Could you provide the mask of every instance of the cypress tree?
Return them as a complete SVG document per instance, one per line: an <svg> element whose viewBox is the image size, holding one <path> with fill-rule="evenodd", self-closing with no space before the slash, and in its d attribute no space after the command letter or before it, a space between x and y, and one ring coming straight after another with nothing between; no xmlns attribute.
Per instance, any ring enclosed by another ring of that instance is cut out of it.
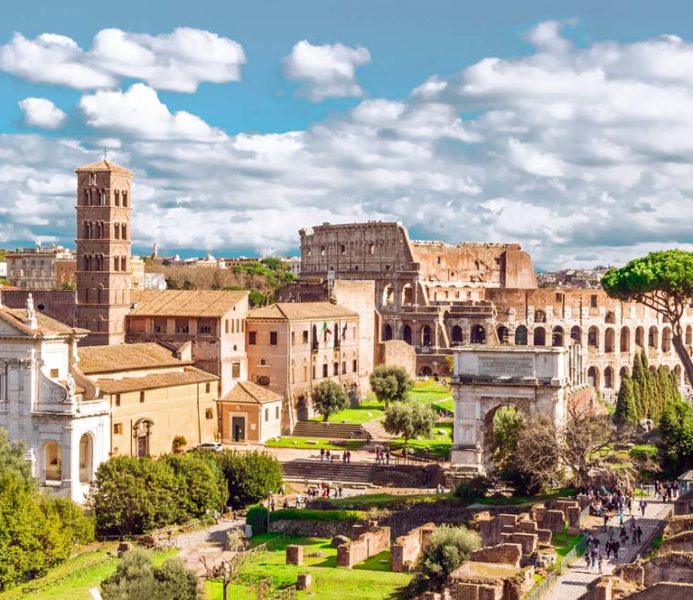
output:
<svg viewBox="0 0 693 600"><path fill-rule="evenodd" d="M633 363L632 378L636 401L636 411L639 420L646 412L647 406L646 383L646 367L643 362L647 363L647 358L643 350L643 352L635 354Z"/></svg>
<svg viewBox="0 0 693 600"><path fill-rule="evenodd" d="M619 425L631 425L636 424L638 420L637 409L635 404L634 387L632 380L626 375L622 380L617 399L614 416L614 421Z"/></svg>

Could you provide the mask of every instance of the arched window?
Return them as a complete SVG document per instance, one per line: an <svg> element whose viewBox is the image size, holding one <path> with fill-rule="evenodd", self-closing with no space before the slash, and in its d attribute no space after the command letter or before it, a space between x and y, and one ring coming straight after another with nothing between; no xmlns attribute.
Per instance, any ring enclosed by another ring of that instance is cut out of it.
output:
<svg viewBox="0 0 693 600"><path fill-rule="evenodd" d="M391 325L387 323L384 327L383 334L383 338L385 341L392 340L393 338L393 330Z"/></svg>
<svg viewBox="0 0 693 600"><path fill-rule="evenodd" d="M472 344L485 344L486 340L486 332L484 327L477 324L472 327L471 334L471 338L470 340Z"/></svg>
<svg viewBox="0 0 693 600"><path fill-rule="evenodd" d="M562 327L558 326L553 328L552 337L552 346L557 347L562 347L564 344L564 331Z"/></svg>
<svg viewBox="0 0 693 600"><path fill-rule="evenodd" d="M599 331L597 327L594 326L589 328L588 333L588 347L599 348Z"/></svg>
<svg viewBox="0 0 693 600"><path fill-rule="evenodd" d="M414 287L410 284L404 284L402 292L402 305L414 305Z"/></svg>
<svg viewBox="0 0 693 600"><path fill-rule="evenodd" d="M544 327L538 327L534 329L533 336L533 345L538 346L546 346L546 333Z"/></svg>
<svg viewBox="0 0 693 600"><path fill-rule="evenodd" d="M62 477L62 454L60 445L55 441L48 441L44 447L44 479L47 481L61 481Z"/></svg>
<svg viewBox="0 0 693 600"><path fill-rule="evenodd" d="M608 311L605 316L605 323L609 324L613 324L616 322L615 313L612 311Z"/></svg>
<svg viewBox="0 0 693 600"><path fill-rule="evenodd" d="M407 343L411 345L412 343L412 331L410 326L408 325L404 325L403 330L403 340Z"/></svg>
<svg viewBox="0 0 693 600"><path fill-rule="evenodd" d="M509 344L509 329L505 326L502 325L497 328L497 332L498 340L500 344Z"/></svg>
<svg viewBox="0 0 693 600"><path fill-rule="evenodd" d="M689 346L693 345L693 328L690 324L686 327L685 334L685 344Z"/></svg>
<svg viewBox="0 0 693 600"><path fill-rule="evenodd" d="M528 331L526 326L521 325L516 328L515 333L515 344L525 346L528 344Z"/></svg>
<svg viewBox="0 0 693 600"><path fill-rule="evenodd" d="M79 454L79 479L81 483L90 483L93 478L93 444L91 436L86 433L80 437Z"/></svg>
<svg viewBox="0 0 693 600"><path fill-rule="evenodd" d="M581 344L582 343L581 339L582 331L581 333L581 328L578 326L574 326L571 328L570 335L571 339L577 344Z"/></svg>
<svg viewBox="0 0 693 600"><path fill-rule="evenodd" d="M462 328L458 325L453 325L451 335L453 345L459 345L463 343L463 335Z"/></svg>
<svg viewBox="0 0 693 600"><path fill-rule="evenodd" d="M596 367L593 366L589 368L587 373L588 383L591 386L597 388L599 387L599 373Z"/></svg>
<svg viewBox="0 0 693 600"><path fill-rule="evenodd" d="M629 368L625 366L623 368L622 366L619 372L619 377L621 381L622 379L623 381L624 377L629 376Z"/></svg>
<svg viewBox="0 0 693 600"><path fill-rule="evenodd" d="M662 351L666 353L671 352L672 346L672 329L668 327L663 330L662 335Z"/></svg>
<svg viewBox="0 0 693 600"><path fill-rule="evenodd" d="M432 331L430 326L424 325L421 329L421 346L428 347L432 346L433 341L432 338Z"/></svg>
<svg viewBox="0 0 693 600"><path fill-rule="evenodd" d="M613 353L615 350L615 333L613 328L610 327L605 330L605 353Z"/></svg>
<svg viewBox="0 0 693 600"><path fill-rule="evenodd" d="M546 313L542 310L536 310L534 313L534 322L537 323L545 323L546 321Z"/></svg>
<svg viewBox="0 0 693 600"><path fill-rule="evenodd" d="M680 364L676 364L678 365L675 365L674 370L675 375L677 384L680 385L682 384L682 368Z"/></svg>
<svg viewBox="0 0 693 600"><path fill-rule="evenodd" d="M628 327L622 327L620 334L620 352L625 353L630 352L630 337L631 339L630 331Z"/></svg>
<svg viewBox="0 0 693 600"><path fill-rule="evenodd" d="M642 327L637 327L635 331L635 345L641 348L644 347L644 328Z"/></svg>
<svg viewBox="0 0 693 600"><path fill-rule="evenodd" d="M394 291L392 285L387 285L384 290L383 297L383 305L388 306L392 306L394 303Z"/></svg>
<svg viewBox="0 0 693 600"><path fill-rule="evenodd" d="M605 368L604 373L604 387L609 389L613 388L613 371L612 367L609 366Z"/></svg>
<svg viewBox="0 0 693 600"><path fill-rule="evenodd" d="M150 454L150 441L151 429L154 423L149 419L145 418L141 418L134 424L134 433L136 441L136 457L148 457Z"/></svg>
<svg viewBox="0 0 693 600"><path fill-rule="evenodd" d="M658 330L656 326L652 326L649 330L648 335L648 347L655 349L658 347Z"/></svg>

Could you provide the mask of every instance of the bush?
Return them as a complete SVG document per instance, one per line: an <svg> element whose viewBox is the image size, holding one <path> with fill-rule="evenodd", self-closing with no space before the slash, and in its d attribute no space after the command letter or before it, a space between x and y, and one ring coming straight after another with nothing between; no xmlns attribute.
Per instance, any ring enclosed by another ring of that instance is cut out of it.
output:
<svg viewBox="0 0 693 600"><path fill-rule="evenodd" d="M491 482L486 476L478 475L473 478L460 484L455 491L455 496L459 498L470 499L484 497L491 486Z"/></svg>
<svg viewBox="0 0 693 600"><path fill-rule="evenodd" d="M173 438L172 443L172 452L176 454L182 452L187 444L187 441L185 437L181 435L178 435Z"/></svg>
<svg viewBox="0 0 693 600"><path fill-rule="evenodd" d="M638 461L657 460L658 456L658 450L656 446L647 444L643 444L635 446L629 450L629 457L634 460Z"/></svg>
<svg viewBox="0 0 693 600"><path fill-rule="evenodd" d="M282 509L271 513L269 521L274 522L280 520L295 520L318 521L338 521L343 522L364 520L365 516L364 512L352 510L322 510L300 509Z"/></svg>
<svg viewBox="0 0 693 600"><path fill-rule="evenodd" d="M261 505L255 505L248 509L246 516L246 524L251 526L253 535L264 533L267 533L267 527L269 510Z"/></svg>
<svg viewBox="0 0 693 600"><path fill-rule="evenodd" d="M412 387L413 383L407 372L404 368L396 366L386 366L382 365L375 368L371 373L369 377L369 383L379 402L383 402L386 407L392 402L396 402L405 400L409 391Z"/></svg>
<svg viewBox="0 0 693 600"><path fill-rule="evenodd" d="M164 459L171 467L179 482L181 492L178 498L181 513L187 517L194 518L202 518L223 510L228 496L228 487L222 471L216 460L208 453L189 453L181 456L169 455Z"/></svg>
<svg viewBox="0 0 693 600"><path fill-rule="evenodd" d="M241 508L258 502L268 497L270 493L277 492L282 485L282 473L280 464L275 458L266 453L251 452L224 451L215 455L227 481L228 487L228 503L234 508Z"/></svg>
<svg viewBox="0 0 693 600"><path fill-rule="evenodd" d="M348 398L343 388L337 382L330 380L326 380L321 382L312 389L311 396L313 406L316 412L322 415L325 422L327 422L330 416L346 408L348 404ZM338 335L337 331L334 335Z"/></svg>

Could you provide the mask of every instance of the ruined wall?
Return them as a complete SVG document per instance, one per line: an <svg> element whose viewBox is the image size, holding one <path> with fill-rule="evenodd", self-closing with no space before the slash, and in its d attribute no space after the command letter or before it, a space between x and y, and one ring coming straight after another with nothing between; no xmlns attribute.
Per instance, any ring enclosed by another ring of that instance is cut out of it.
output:
<svg viewBox="0 0 693 600"><path fill-rule="evenodd" d="M382 527L372 524L354 525L351 531L351 539L349 543L340 545L337 549L337 566L342 567L351 568L355 565L390 548L390 531L389 527Z"/></svg>
<svg viewBox="0 0 693 600"><path fill-rule="evenodd" d="M675 516L669 518L664 534L665 538L684 532L693 531L693 515L681 515Z"/></svg>
<svg viewBox="0 0 693 600"><path fill-rule="evenodd" d="M667 552L673 551L682 552L693 552L693 531L685 531L666 538L661 545L661 552Z"/></svg>
<svg viewBox="0 0 693 600"><path fill-rule="evenodd" d="M479 562L484 562L510 565L519 568L521 559L524 552L522 546L518 543L504 543L493 546L491 546L472 552L469 560Z"/></svg>
<svg viewBox="0 0 693 600"><path fill-rule="evenodd" d="M412 570L418 559L430 536L436 528L435 524L431 523L427 523L410 531L410 532L397 538L395 542L391 547L391 571L396 572L407 572Z"/></svg>
<svg viewBox="0 0 693 600"><path fill-rule="evenodd" d="M681 600L693 598L693 584L683 583L662 582L654 585L650 588L628 596L628 600Z"/></svg>
<svg viewBox="0 0 693 600"><path fill-rule="evenodd" d="M400 340L389 340L380 343L378 346L379 349L377 363L379 365L398 366L404 368L412 378L416 377L416 353L413 347L405 342Z"/></svg>

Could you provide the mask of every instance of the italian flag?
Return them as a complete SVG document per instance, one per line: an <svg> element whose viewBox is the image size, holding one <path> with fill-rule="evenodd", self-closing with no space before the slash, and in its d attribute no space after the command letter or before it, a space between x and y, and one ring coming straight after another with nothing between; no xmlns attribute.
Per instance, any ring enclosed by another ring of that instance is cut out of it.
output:
<svg viewBox="0 0 693 600"><path fill-rule="evenodd" d="M331 331L328 327L328 326L326 322L323 322L322 331L328 333L326 334L331 335L332 332Z"/></svg>

